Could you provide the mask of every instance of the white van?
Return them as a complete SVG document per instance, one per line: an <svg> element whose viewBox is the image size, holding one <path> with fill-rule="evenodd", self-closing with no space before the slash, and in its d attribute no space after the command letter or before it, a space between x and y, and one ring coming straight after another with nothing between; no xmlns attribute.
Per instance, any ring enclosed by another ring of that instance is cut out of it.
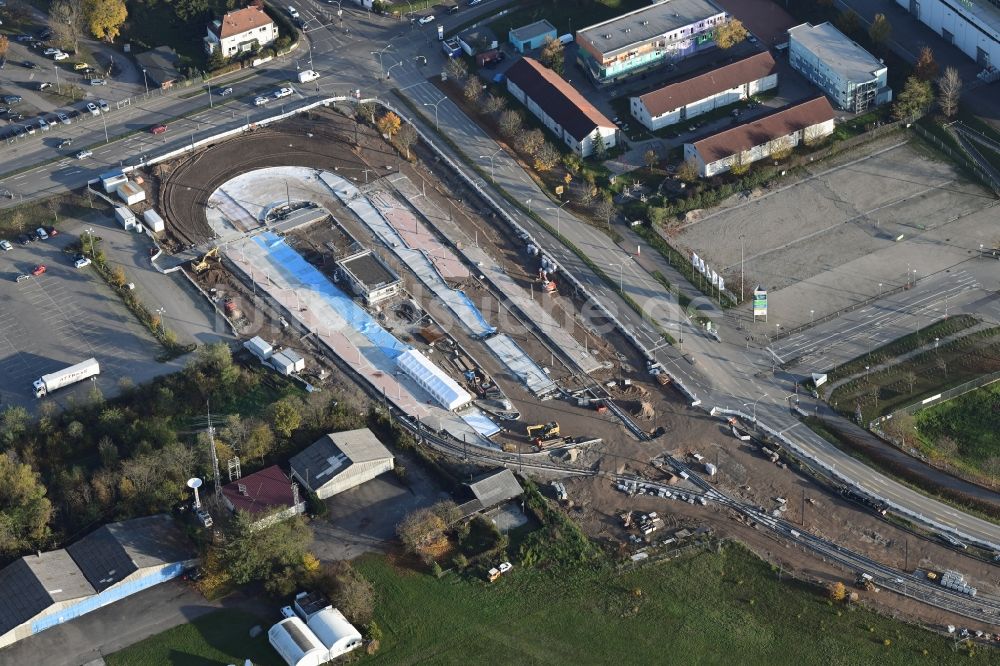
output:
<svg viewBox="0 0 1000 666"><path fill-rule="evenodd" d="M304 83L313 81L319 78L320 76L316 71L312 70L305 70L299 72L298 76L298 80L300 83Z"/></svg>

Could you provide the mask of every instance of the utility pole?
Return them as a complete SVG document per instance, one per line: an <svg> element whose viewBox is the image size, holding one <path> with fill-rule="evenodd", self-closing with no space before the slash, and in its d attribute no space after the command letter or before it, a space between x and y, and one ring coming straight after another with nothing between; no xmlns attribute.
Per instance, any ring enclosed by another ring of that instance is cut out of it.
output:
<svg viewBox="0 0 1000 666"><path fill-rule="evenodd" d="M210 402L206 401L208 421L208 429L209 441L214 478L214 485L216 498L218 499L221 493L221 489L220 474L217 453L214 438L214 429L211 421Z"/></svg>

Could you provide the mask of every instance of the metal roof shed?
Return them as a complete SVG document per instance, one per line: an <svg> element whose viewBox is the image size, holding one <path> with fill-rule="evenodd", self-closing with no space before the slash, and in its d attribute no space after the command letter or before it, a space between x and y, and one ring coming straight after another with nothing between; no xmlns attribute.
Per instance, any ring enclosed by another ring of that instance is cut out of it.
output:
<svg viewBox="0 0 1000 666"><path fill-rule="evenodd" d="M417 350L409 349L398 356L396 361L399 368L424 389L429 392L436 401L447 409L454 410L472 401L472 396L425 356Z"/></svg>
<svg viewBox="0 0 1000 666"><path fill-rule="evenodd" d="M329 652L314 633L297 617L292 617L285 619L271 627L268 633L269 642L289 666L319 666L328 660Z"/></svg>
<svg viewBox="0 0 1000 666"><path fill-rule="evenodd" d="M324 436L290 459L291 474L317 495L322 500L362 484L385 472L392 470L394 466L394 456L368 428L332 433Z"/></svg>
<svg viewBox="0 0 1000 666"><path fill-rule="evenodd" d="M268 360L273 354L273 347L265 341L260 336L256 336L244 342L243 346L261 360L264 361Z"/></svg>
<svg viewBox="0 0 1000 666"><path fill-rule="evenodd" d="M307 625L328 650L330 660L359 647L363 641L360 633L345 617L339 610L329 606L309 617Z"/></svg>

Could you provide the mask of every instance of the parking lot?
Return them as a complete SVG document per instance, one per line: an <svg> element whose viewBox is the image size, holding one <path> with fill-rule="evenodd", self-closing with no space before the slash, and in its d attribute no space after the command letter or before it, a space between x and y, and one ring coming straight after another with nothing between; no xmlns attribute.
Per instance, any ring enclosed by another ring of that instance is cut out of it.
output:
<svg viewBox="0 0 1000 666"><path fill-rule="evenodd" d="M115 394L120 378L129 377L137 382L147 381L155 375L174 370L173 364L160 364L155 359L162 349L91 268L74 269L71 255L62 252L76 237L63 233L56 237L25 246L15 243L12 250L0 254L0 301L3 305L0 321L0 397L3 405L19 404L33 410L38 404L32 393L32 382L39 377L94 356L101 364L101 375L94 381L106 397ZM73 396L79 401L90 390L90 381L59 390L51 398L64 407ZM31 273L39 265L46 265L45 273L16 282L17 275Z"/></svg>

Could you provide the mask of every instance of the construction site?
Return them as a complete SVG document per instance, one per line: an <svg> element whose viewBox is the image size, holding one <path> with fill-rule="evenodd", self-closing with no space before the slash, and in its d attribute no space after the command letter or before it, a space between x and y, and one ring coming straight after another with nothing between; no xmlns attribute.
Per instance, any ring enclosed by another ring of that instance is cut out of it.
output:
<svg viewBox="0 0 1000 666"><path fill-rule="evenodd" d="M293 350L307 359L297 378L312 387L355 385L363 399L382 401L428 432L484 454L478 459L529 470L544 480L561 479L554 494L591 536L641 556L710 534L741 540L767 559L816 582L843 579L844 571L803 549L792 548L731 509L711 501L666 461L666 455L698 466L719 490L787 518L892 566L961 571L982 589L996 591L991 568L859 506L791 465L775 448L739 436L735 425L694 410L663 376L649 373L645 358L616 332L598 334L595 319L580 316L585 304L546 252L512 230L494 210L422 145L409 162L372 129L334 108L324 108L251 131L149 169L145 179L167 224L159 244L169 255L158 260L186 271L244 341L257 335L274 348ZM942 623L955 617L895 593L861 590L875 602L926 622ZM645 492L641 479L653 481L659 490ZM920 562L908 553L920 540Z"/></svg>

